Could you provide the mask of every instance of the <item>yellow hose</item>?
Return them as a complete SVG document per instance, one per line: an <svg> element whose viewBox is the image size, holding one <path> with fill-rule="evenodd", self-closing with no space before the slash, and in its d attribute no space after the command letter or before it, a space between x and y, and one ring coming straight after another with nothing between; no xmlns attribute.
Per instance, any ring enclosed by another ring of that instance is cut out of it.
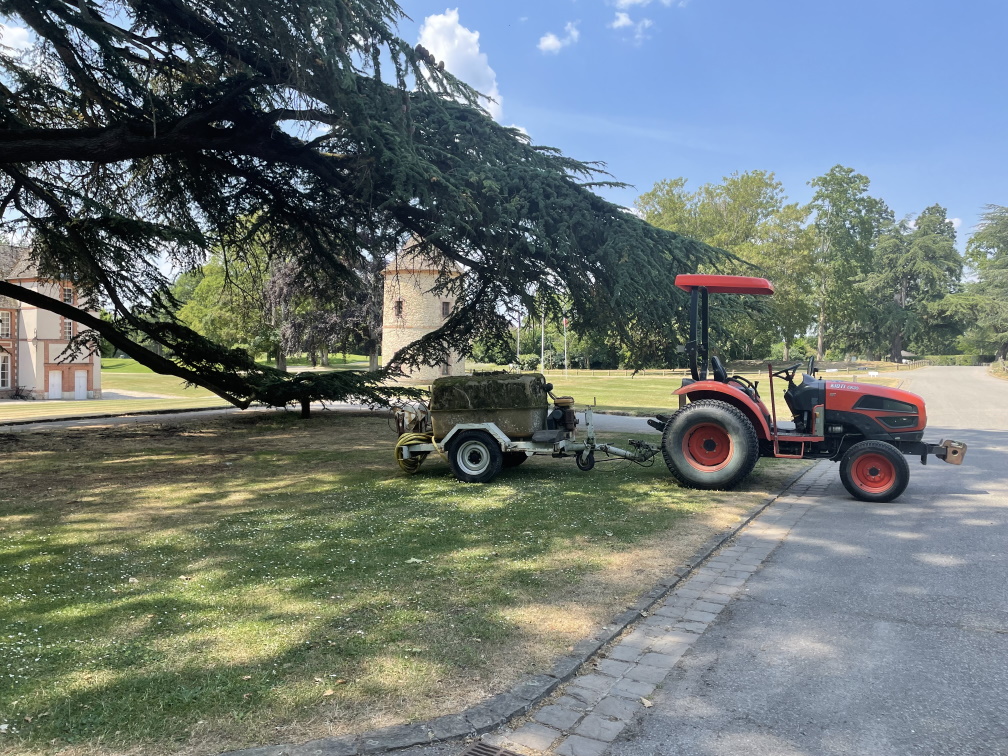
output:
<svg viewBox="0 0 1008 756"><path fill-rule="evenodd" d="M422 452L412 455L408 459L403 457L402 447L409 444L432 443L433 438L432 434L414 433L403 433L398 440L395 449L395 459L402 470L409 474L415 474L418 470L421 464L428 456L429 452Z"/></svg>

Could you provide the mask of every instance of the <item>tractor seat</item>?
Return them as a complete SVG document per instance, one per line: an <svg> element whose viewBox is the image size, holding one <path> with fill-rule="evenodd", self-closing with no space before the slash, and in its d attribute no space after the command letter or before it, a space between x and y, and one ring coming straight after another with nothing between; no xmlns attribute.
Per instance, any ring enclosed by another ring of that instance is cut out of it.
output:
<svg viewBox="0 0 1008 756"><path fill-rule="evenodd" d="M717 356L712 356L710 360L713 376L716 381L723 383L727 383L728 379L727 371Z"/></svg>
<svg viewBox="0 0 1008 756"><path fill-rule="evenodd" d="M573 397L565 396L561 396L559 397L554 397L553 401L555 407L561 409L573 407L575 401Z"/></svg>

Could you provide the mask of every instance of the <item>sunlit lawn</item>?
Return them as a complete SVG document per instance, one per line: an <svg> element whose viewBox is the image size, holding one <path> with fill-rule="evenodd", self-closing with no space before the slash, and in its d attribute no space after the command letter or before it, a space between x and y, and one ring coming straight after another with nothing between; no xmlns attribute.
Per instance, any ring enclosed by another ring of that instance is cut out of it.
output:
<svg viewBox="0 0 1008 756"><path fill-rule="evenodd" d="M107 359L102 361L102 387L104 392L132 391L158 395L163 398L149 397L124 399L112 398L78 401L0 401L0 422L51 419L63 417L82 417L162 410L166 411L229 405L221 398L202 388L185 386L184 382L175 377L156 374L132 360Z"/></svg>
<svg viewBox="0 0 1008 756"><path fill-rule="evenodd" d="M406 477L393 462L394 435L381 418L323 414L308 421L271 413L177 426L156 425L0 436L5 475L0 495L0 724L7 724L0 751L83 753L213 753L251 744L299 741L455 711L506 688L523 674L547 669L552 659L600 626L789 476L801 463L762 460L744 488L729 495L676 488L661 461L647 469L623 463L598 465L591 473L578 472L571 460L535 459L484 486L458 484L439 458L428 459L417 476Z"/></svg>

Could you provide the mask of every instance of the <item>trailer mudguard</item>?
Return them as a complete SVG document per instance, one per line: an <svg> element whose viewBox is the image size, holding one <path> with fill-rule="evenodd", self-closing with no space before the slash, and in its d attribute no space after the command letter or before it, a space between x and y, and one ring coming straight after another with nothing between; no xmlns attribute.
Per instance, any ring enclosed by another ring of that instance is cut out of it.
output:
<svg viewBox="0 0 1008 756"><path fill-rule="evenodd" d="M762 401L756 401L741 389L731 385L712 380L703 380L690 383L674 391L673 395L687 397L691 402L706 399L712 399L722 401L736 407L744 413L753 425L759 440L771 440L771 435L768 419L770 414Z"/></svg>

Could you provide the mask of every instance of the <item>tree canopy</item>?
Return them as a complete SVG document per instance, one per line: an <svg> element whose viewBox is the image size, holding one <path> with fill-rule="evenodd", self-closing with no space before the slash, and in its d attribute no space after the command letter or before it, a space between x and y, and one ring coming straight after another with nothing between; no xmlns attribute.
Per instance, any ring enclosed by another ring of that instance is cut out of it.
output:
<svg viewBox="0 0 1008 756"><path fill-rule="evenodd" d="M971 237L967 246L967 257L976 271L978 279L972 287L973 301L972 315L978 328L987 342L993 344L997 357L1002 360L1008 358L1008 207L991 205L986 208L977 232Z"/></svg>
<svg viewBox="0 0 1008 756"><path fill-rule="evenodd" d="M732 253L736 258L733 272L752 274L755 268L771 279L777 290L769 302L758 300L733 316L731 308L738 305L739 297L725 297L718 304L717 323L723 332L719 346L732 357L759 358L769 353L771 343L778 338L784 343L784 360L794 339L803 336L812 320L812 303L809 294L812 260L812 231L804 225L810 212L796 203L787 203L782 184L770 172L751 171L725 177L720 184L704 184L691 193L684 178L662 181L637 199L637 207L648 221L662 228L675 229Z"/></svg>
<svg viewBox="0 0 1008 756"><path fill-rule="evenodd" d="M600 165L573 160L493 121L477 104L477 95L420 46L413 47L396 34L403 10L390 0L283 0L237 5L221 0L0 0L0 15L31 31L36 45L20 54L0 54L0 219L6 231L27 235L41 275L71 281L114 316L108 321L0 281L0 293L58 312L98 330L107 340L157 371L178 375L245 407L251 401L282 403L326 396L380 399L387 394L376 374L292 377L255 365L245 351L223 348L179 322L163 268L166 259L182 271L195 270L215 249L238 256L253 248L274 250L311 285L332 292L335 301L355 301L368 261L394 255L408 235L423 240L416 250L445 271L440 283L458 303L442 328L390 362L436 362L474 336L505 337L501 304L521 302L530 312L567 313L579 327L607 334L641 363L674 339L684 297L672 286L675 274L718 264L724 253L676 233L655 228L594 194L592 181L609 179ZM169 358L161 358L138 345L145 338L167 346Z"/></svg>

